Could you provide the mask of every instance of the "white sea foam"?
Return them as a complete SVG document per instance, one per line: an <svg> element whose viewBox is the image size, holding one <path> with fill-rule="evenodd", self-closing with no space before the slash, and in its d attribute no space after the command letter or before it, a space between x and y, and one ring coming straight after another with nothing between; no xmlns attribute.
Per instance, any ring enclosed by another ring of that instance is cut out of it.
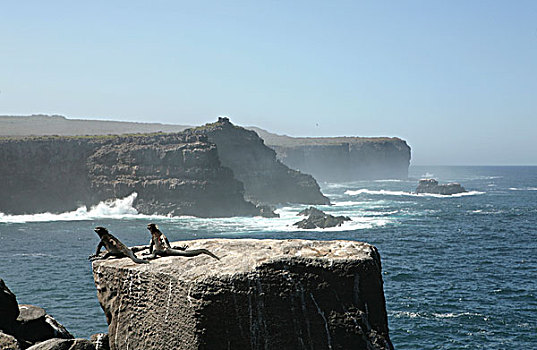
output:
<svg viewBox="0 0 537 350"><path fill-rule="evenodd" d="M334 202L333 201L332 206L337 207L348 207L360 205L365 204L368 202L358 201L342 201L340 202Z"/></svg>
<svg viewBox="0 0 537 350"><path fill-rule="evenodd" d="M45 213L17 215L8 215L0 212L0 223L15 223L38 222L65 221L79 221L109 218L114 219L137 218L142 218L146 217L151 218L155 216L147 216L138 214L137 210L132 206L137 196L135 192L124 198L105 201L93 206L88 210L86 206L82 206L74 211L56 214L47 212Z"/></svg>
<svg viewBox="0 0 537 350"><path fill-rule="evenodd" d="M400 311L395 311L397 312L392 312L391 315L397 318L406 317L411 318L415 318L422 317L422 315L421 314L416 312Z"/></svg>
<svg viewBox="0 0 537 350"><path fill-rule="evenodd" d="M208 230L215 233L229 234L230 232L245 233L264 231L275 232L283 232L304 231L292 225L305 217L297 216L299 211L308 206L301 206L285 207L275 210L281 216L277 218L249 217L212 218L201 218L189 216L183 216L177 217L139 214L133 206L137 194L133 193L124 198L102 202L88 209L84 206L70 212L56 214L50 213L43 213L28 215L9 215L0 213L0 223L52 222L57 221L78 221L104 219L155 219L179 224L185 228L193 231ZM324 210L335 216L342 215L350 216L352 221L344 222L341 226L321 230L325 231L347 231L373 228L390 224L395 220L388 217L386 213L380 212L370 212L359 210L333 210L339 206L318 206L319 209ZM361 202L349 202L340 202L339 208L345 206L354 207ZM370 203L365 203L363 209L370 209Z"/></svg>
<svg viewBox="0 0 537 350"><path fill-rule="evenodd" d="M484 321L489 320L487 316L477 313L466 312L456 313L422 313L406 311L397 311L390 314L397 318L401 318L405 317L412 318L423 318L427 319L434 318L449 318L470 317L482 317Z"/></svg>
<svg viewBox="0 0 537 350"><path fill-rule="evenodd" d="M477 313L464 312L460 313L432 313L432 316L435 318L449 318L468 317L475 317L473 316L480 317L484 317L484 315Z"/></svg>
<svg viewBox="0 0 537 350"><path fill-rule="evenodd" d="M537 191L537 187L530 187L518 188L513 187L509 188L509 190L514 191Z"/></svg>
<svg viewBox="0 0 537 350"><path fill-rule="evenodd" d="M472 191L466 192L450 195L446 195L423 193L417 194L417 193L402 191L378 190L361 189L357 190L348 190L344 193L351 196L355 196L363 194L376 195L402 196L421 197L448 198L460 197L478 195L486 193L484 192L476 191Z"/></svg>
<svg viewBox="0 0 537 350"><path fill-rule="evenodd" d="M374 180L374 182L381 182L379 183L388 182L403 182L403 180L399 179L380 179L378 180Z"/></svg>

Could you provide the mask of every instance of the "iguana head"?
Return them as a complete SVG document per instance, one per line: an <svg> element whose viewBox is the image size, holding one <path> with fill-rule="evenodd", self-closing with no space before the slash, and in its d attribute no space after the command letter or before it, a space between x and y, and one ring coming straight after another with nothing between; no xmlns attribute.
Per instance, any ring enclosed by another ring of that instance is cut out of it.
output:
<svg viewBox="0 0 537 350"><path fill-rule="evenodd" d="M100 227L95 227L94 231L102 238L104 234L109 234L108 230L106 228L102 227L98 226Z"/></svg>

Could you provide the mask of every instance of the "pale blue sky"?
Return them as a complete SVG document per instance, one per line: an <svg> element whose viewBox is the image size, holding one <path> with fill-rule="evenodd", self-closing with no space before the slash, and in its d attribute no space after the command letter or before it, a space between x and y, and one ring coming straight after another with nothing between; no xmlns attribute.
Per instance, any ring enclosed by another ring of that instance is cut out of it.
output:
<svg viewBox="0 0 537 350"><path fill-rule="evenodd" d="M36 113L59 114L74 118L157 122L194 125L216 120L218 115L228 115L235 124L259 126L274 132L298 136L398 136L406 139L413 149L413 164L537 164L537 1L426 1L4 1L0 3L0 114L22 115Z"/></svg>

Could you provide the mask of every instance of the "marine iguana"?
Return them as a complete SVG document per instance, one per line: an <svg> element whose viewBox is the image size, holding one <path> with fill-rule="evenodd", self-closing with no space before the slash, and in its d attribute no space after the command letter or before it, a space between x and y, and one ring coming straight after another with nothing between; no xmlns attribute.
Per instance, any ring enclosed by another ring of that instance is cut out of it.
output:
<svg viewBox="0 0 537 350"><path fill-rule="evenodd" d="M110 256L121 257L127 257L136 263L148 263L148 260L139 259L129 248L113 235L109 233L107 229L103 227L97 227L93 230L100 236L100 240L95 253L88 258L92 261L98 259L105 259ZM104 245L106 252L103 256L99 256L100 250Z"/></svg>
<svg viewBox="0 0 537 350"><path fill-rule="evenodd" d="M160 256L184 256L189 257L196 256L202 254L206 254L218 260L220 260L216 255L205 249L200 249L186 250L187 246L177 249L172 248L166 236L158 229L157 225L150 223L147 227L151 234L151 242L149 248L149 257L144 259L154 259Z"/></svg>

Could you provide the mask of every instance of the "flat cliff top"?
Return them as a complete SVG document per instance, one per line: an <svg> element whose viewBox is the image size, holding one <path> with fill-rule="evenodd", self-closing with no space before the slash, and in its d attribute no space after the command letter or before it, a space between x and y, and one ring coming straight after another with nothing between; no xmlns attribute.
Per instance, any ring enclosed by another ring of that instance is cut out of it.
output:
<svg viewBox="0 0 537 350"><path fill-rule="evenodd" d="M187 128L187 126L181 125L174 125L155 123L125 122L121 121L103 120L68 119L62 116L56 115L46 115L14 116L1 115L0 118L0 136L59 135L63 136L84 135L103 135L114 134L137 133L170 132L180 132Z"/></svg>
<svg viewBox="0 0 537 350"><path fill-rule="evenodd" d="M293 137L285 135L278 135L256 127L247 127L247 129L253 130L264 140L266 145L273 146L291 147L306 146L329 145L338 145L346 143L349 144L372 143L397 142L403 142L405 141L397 137L354 137L350 136L332 137Z"/></svg>
<svg viewBox="0 0 537 350"><path fill-rule="evenodd" d="M99 135L147 133L153 133L157 132L172 133L180 132L193 126L167 124L101 120L69 119L63 116L51 115L10 116L0 115L0 137L12 136L17 137L51 135L69 136L82 135ZM266 145L292 147L308 145L336 145L344 143L366 143L404 141L396 137L293 137L285 135L278 135L257 127L246 127L246 129L253 130L264 140ZM196 129L204 128L203 126Z"/></svg>
<svg viewBox="0 0 537 350"><path fill-rule="evenodd" d="M284 260L292 259L314 261L322 265L330 266L334 263L357 262L364 260L377 259L375 248L367 243L352 241L337 240L333 241L314 241L294 239L290 240L258 239L201 239L197 240L174 242L172 246L188 245L190 249L207 249L219 257L219 261L204 254L194 257L163 257L153 260L148 264L136 264L127 258L118 259L98 260L93 262L93 270L98 271L102 268L125 269L143 273L151 273L172 274L177 278L183 280L194 280L200 278L231 276L237 274L252 272L264 264ZM135 253L139 258L146 250Z"/></svg>

